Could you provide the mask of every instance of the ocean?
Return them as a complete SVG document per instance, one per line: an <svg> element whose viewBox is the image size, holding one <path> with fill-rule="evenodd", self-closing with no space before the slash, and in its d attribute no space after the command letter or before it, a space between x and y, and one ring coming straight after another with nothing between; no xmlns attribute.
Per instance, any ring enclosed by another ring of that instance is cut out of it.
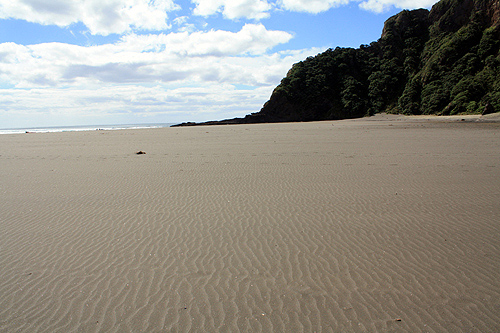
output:
<svg viewBox="0 0 500 333"><path fill-rule="evenodd" d="M152 123L150 124L130 124L108 125L93 125L71 126L42 127L15 128L0 129L0 134L10 134L33 133L40 133L63 132L85 131L106 130L114 130L133 129L137 129L158 128L169 127L175 123Z"/></svg>

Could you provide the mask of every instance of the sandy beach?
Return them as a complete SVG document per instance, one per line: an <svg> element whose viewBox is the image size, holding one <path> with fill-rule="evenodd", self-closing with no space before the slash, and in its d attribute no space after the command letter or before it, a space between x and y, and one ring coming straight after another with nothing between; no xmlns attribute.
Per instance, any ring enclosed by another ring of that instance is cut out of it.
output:
<svg viewBox="0 0 500 333"><path fill-rule="evenodd" d="M497 116L436 118L379 115L372 118L340 121L33 134L0 135L0 332L433 332L500 332L500 123L491 121Z"/></svg>

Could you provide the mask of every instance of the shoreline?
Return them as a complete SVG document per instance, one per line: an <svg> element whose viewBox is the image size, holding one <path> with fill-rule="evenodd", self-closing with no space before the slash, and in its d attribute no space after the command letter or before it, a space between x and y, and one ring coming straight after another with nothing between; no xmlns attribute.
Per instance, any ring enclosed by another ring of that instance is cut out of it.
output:
<svg viewBox="0 0 500 333"><path fill-rule="evenodd" d="M179 124L171 123L132 124L100 125L59 126L49 127L37 127L15 128L0 129L0 135L11 134L32 134L49 133L72 132L97 131L131 130L140 129L150 129L172 127L185 127L202 126L225 125L234 125L253 124L251 123L240 123L230 122L235 119L227 119L229 120L211 121L198 123L188 122ZM374 120L399 121L403 120L408 121L443 121L447 122L452 121L483 122L500 122L500 113L484 115L460 115L448 116L420 115L410 116L382 113L373 116L360 118L337 120L324 120L318 122L339 121ZM271 122L270 124L279 124L283 122ZM254 123L257 124L267 124L265 123ZM244 118L235 118L239 120ZM310 121L314 123L319 121Z"/></svg>
<svg viewBox="0 0 500 333"><path fill-rule="evenodd" d="M34 127L16 128L12 128L0 129L0 135L11 134L26 134L49 133L72 132L93 131L116 130L146 129L149 128L159 128L170 127L173 123L146 123L144 124L127 124L105 125L84 125L72 126Z"/></svg>
<svg viewBox="0 0 500 333"><path fill-rule="evenodd" d="M333 120L326 120L304 121L307 122L340 121L351 120L384 120L388 121L391 120L420 121L461 121L494 122L500 122L500 112L484 115L477 114L473 115L468 114L464 115L439 116L437 115L406 115L398 114L378 113L369 117ZM203 126L226 125L262 124L294 123L289 121L283 122L279 121L271 122L263 122L259 121L253 122L252 117L246 117L244 118L238 118L201 122L186 122L173 125L169 127L186 127Z"/></svg>

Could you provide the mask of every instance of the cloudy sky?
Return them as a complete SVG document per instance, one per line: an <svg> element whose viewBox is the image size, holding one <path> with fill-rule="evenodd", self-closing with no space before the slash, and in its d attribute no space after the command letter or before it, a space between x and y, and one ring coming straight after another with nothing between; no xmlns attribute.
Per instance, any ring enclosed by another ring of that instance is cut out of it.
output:
<svg viewBox="0 0 500 333"><path fill-rule="evenodd" d="M0 0L0 128L73 125L149 123L154 122L170 123L211 120L244 116L260 109L292 64L331 47L357 47L379 39L384 20L404 9L429 8L438 0Z"/></svg>

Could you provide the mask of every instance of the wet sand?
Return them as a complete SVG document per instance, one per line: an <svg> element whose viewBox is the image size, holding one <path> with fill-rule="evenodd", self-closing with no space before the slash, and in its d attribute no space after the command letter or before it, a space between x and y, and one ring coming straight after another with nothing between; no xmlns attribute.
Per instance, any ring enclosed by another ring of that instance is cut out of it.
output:
<svg viewBox="0 0 500 333"><path fill-rule="evenodd" d="M0 332L56 332L263 331L268 332L421 332L500 332L500 122L479 122L477 118L419 118L379 115L374 118L329 122L221 126L36 134L0 135Z"/></svg>

